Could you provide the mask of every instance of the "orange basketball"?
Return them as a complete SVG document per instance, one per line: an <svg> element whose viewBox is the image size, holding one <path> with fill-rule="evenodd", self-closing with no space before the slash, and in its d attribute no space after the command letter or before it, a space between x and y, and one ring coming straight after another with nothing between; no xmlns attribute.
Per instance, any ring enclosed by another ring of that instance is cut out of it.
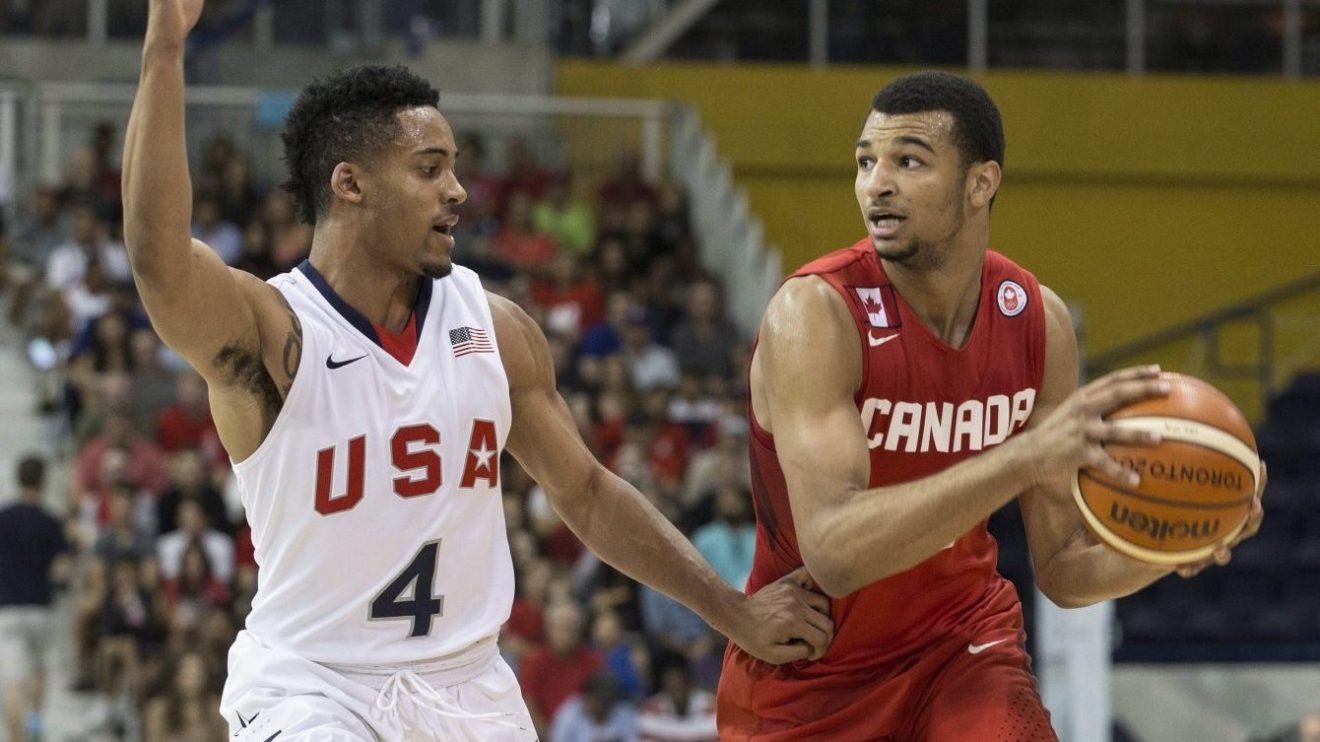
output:
<svg viewBox="0 0 1320 742"><path fill-rule="evenodd" d="M1160 565L1181 565L1211 557L1215 543L1235 538L1247 521L1260 470L1256 443L1248 422L1234 404L1216 388L1198 379L1167 371L1160 376L1171 384L1169 396L1132 404L1107 416L1121 426L1158 432L1163 440L1156 446L1106 445L1111 455L1127 468L1137 472L1142 481L1135 487L1113 481L1096 470L1081 469L1074 481L1074 497L1090 530L1104 543L1137 560Z"/></svg>

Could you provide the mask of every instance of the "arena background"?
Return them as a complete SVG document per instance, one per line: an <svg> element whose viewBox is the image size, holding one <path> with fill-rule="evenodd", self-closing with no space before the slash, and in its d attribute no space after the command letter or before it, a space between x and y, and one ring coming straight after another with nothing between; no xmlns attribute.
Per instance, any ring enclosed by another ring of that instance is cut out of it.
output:
<svg viewBox="0 0 1320 742"><path fill-rule="evenodd" d="M240 197L220 199L243 236L238 262L259 271L288 266L306 240L269 194L282 176L277 133L294 91L314 77L357 62L401 61L442 89L441 107L461 137L480 136L486 158L468 165L474 210L457 255L487 268L487 281L529 308L552 335L566 390L584 433L600 455L738 570L743 515L717 518L719 493L743 494L740 362L771 291L792 268L861 235L851 189L851 148L873 92L898 74L930 65L970 73L987 85L1005 115L1007 170L993 222L992 244L1055 288L1074 310L1088 373L1150 360L1208 379L1230 394L1252 420L1271 473L1265 527L1228 565L1187 582L1171 576L1136 597L1081 611L1057 611L1033 597L1020 528L1011 507L992 520L1006 573L1034 609L1030 634L1042 689L1065 741L1305 739L1300 720L1320 710L1320 182L1320 6L1315 0L827 0L410 0L210 1L189 50L189 142L194 182L224 194L226 164L246 163ZM51 466L44 503L69 524L74 569L60 590L43 740L160 738L149 719L169 704L206 703L223 677L223 653L255 580L230 479L198 410L168 393L181 373L175 359L154 347L114 277L55 281L45 270L81 206L92 205L106 249L116 250L117 162L137 70L146 3L123 0L0 0L0 307L0 502L11 499L18 459L39 452ZM645 739L678 739L653 700L663 668L681 665L708 686L718 642L581 556L534 487L508 465L503 478L522 596L503 645L512 662L544 649L553 604L573 603L584 622L582 637L624 681L617 712L639 717ZM137 530L162 538L161 502L224 502L210 525L239 548L220 586L189 597L155 575L148 548L135 576L150 619L135 633L114 624L113 551L97 549L114 488L87 475L105 419L128 413L159 464L151 482L123 474ZM717 287L733 334L712 374L684 334L709 287ZM137 360L97 346L107 313L121 317L141 346ZM549 231L558 260L527 264L507 257L503 245ZM170 678L185 656L200 658L208 687L182 698ZM508 202L550 203L556 182L571 195L519 227ZM58 219L42 242L32 226L39 191L58 202ZM587 232L553 218L570 212L592 216ZM591 344L612 333L621 353ZM632 161L649 187L622 175ZM634 349L625 336L644 326Z"/></svg>

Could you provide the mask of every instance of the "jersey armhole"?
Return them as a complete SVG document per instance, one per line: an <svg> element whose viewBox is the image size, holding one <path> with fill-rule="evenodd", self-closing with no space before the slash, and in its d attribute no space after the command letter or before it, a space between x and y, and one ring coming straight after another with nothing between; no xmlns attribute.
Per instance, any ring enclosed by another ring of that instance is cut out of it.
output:
<svg viewBox="0 0 1320 742"><path fill-rule="evenodd" d="M256 464L273 445L271 441L279 436L283 428L288 426L287 419L291 416L290 409L305 394L302 390L312 383L308 377L315 373L317 367L305 361L318 355L314 349L319 347L315 339L320 326L315 323L309 323L287 294L283 297L288 303L290 311L297 315L303 328L303 342L302 353L299 364L299 371L294 378L273 423L256 449L239 462L230 457L231 467L236 474ZM297 290L295 280L282 283ZM280 285L276 284L276 290L281 292Z"/></svg>

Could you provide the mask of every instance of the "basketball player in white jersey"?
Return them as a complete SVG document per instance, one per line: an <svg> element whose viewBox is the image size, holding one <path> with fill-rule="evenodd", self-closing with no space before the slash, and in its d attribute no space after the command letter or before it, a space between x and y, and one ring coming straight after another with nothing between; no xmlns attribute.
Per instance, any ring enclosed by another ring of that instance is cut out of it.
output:
<svg viewBox="0 0 1320 742"><path fill-rule="evenodd" d="M292 190L304 220L316 225L309 261L267 283L226 267L206 245L189 238L191 192L185 150L183 46L201 11L202 0L151 0L140 85L127 131L124 159L125 234L140 295L160 336L207 379L219 436L233 459L261 570L261 584L245 629L235 641L221 710L238 740L534 739L535 732L512 672L499 658L494 638L510 611L514 582L499 489L498 455L506 448L539 481L566 522L606 562L685 603L750 653L774 663L820 657L833 635L826 602L800 574L747 598L723 583L686 540L635 490L593 460L557 391L546 341L536 324L514 304L484 292L475 274L451 263L454 210L467 196L454 175L455 141L429 84L401 68L362 67L307 87L290 113L284 137Z"/></svg>

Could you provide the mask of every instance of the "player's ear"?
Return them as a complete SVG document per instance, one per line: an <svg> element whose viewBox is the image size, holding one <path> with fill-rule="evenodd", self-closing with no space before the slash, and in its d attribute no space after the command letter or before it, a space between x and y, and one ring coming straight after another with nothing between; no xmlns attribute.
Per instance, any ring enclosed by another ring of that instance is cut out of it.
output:
<svg viewBox="0 0 1320 742"><path fill-rule="evenodd" d="M973 164L968 170L967 181L968 194L972 205L977 208L984 208L988 206L996 193L1002 179L1002 170L998 162L986 161Z"/></svg>
<svg viewBox="0 0 1320 742"><path fill-rule="evenodd" d="M345 162L339 162L332 173L330 186L334 197L356 204L361 203L363 199L361 177L363 173L359 167L351 163Z"/></svg>

